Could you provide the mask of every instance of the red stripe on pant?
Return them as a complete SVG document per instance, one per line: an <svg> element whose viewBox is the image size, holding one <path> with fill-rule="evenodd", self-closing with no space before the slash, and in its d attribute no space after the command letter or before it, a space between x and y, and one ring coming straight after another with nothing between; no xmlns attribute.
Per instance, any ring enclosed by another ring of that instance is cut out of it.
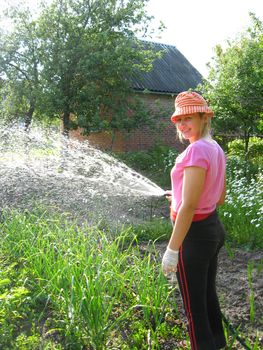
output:
<svg viewBox="0 0 263 350"><path fill-rule="evenodd" d="M178 270L180 278L180 282L181 286L183 300L189 324L189 335L191 343L191 346L192 350L198 350L195 333L194 324L192 316L190 302L190 298L188 290L188 286L185 271L182 254L182 246L180 249L180 257L178 266Z"/></svg>

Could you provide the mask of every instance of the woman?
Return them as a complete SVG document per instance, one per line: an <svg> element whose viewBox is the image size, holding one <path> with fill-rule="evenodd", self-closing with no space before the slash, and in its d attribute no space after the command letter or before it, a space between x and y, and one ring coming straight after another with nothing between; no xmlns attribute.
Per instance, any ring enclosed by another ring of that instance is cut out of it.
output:
<svg viewBox="0 0 263 350"><path fill-rule="evenodd" d="M224 229L218 217L216 210L217 205L223 204L225 196L225 171L226 165L224 152L212 138L210 134L210 123L213 113L202 96L195 92L181 92L175 99L175 111L171 118L175 124L180 138L188 140L190 144L183 153L179 155L171 172L171 217L174 224L171 237L162 261L162 266L164 274L176 273L188 322L188 329L192 350L211 350L225 348L226 342L222 325L221 313L215 287L218 253L224 242Z"/></svg>

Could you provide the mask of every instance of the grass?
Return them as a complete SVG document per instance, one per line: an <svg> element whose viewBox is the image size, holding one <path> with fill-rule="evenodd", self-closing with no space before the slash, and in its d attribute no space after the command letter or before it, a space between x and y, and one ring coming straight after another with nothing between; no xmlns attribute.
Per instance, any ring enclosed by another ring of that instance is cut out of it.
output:
<svg viewBox="0 0 263 350"><path fill-rule="evenodd" d="M153 241L149 242L147 248L142 250L138 241L139 233L143 236L148 234L155 225L153 239L167 235L168 226L163 225L163 231L159 231L162 224L154 222L148 232L145 226L135 227L123 227L118 234L97 226L80 228L63 217L44 212L5 212L2 217L0 255L1 262L0 281L0 348L4 350L21 349L66 349L127 350L160 349L162 343L188 339L186 330L178 319L174 286L169 284L161 272L160 260ZM253 350L259 349L255 342ZM189 349L189 340L188 345L183 349Z"/></svg>
<svg viewBox="0 0 263 350"><path fill-rule="evenodd" d="M169 299L171 289L161 272L154 253L142 254L130 229L123 229L119 237L111 237L96 227L85 227L80 230L74 225L56 218L45 217L45 213L40 217L32 213L10 215L5 213L1 229L2 234L1 255L5 268L2 272L0 287L1 312L0 343L2 349L16 349L18 343L30 337L31 343L42 337L39 326L51 318L54 320L48 326L47 335L55 334L64 349L110 349L110 343L114 344L115 339L121 338L122 346L135 349L139 333L142 344L146 342L146 331L150 332L153 344L158 342L158 332L167 312L171 307ZM123 327L132 317L134 322L127 337L122 338ZM30 308L32 314L30 323L34 329L26 328L27 319L26 314ZM12 274L8 278L10 270ZM157 344L152 348L158 348Z"/></svg>

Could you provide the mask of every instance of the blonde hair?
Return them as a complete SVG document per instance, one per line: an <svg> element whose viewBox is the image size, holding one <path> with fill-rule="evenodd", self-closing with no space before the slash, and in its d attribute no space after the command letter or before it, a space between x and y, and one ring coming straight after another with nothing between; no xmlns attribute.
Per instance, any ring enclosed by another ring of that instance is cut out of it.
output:
<svg viewBox="0 0 263 350"><path fill-rule="evenodd" d="M211 136L211 117L209 116L207 116L207 121L203 123L202 128L200 131L200 138L205 138L203 137ZM177 134L180 141L183 142L184 140L182 133L180 132L178 128L176 128L177 130ZM201 112L197 113L202 120L206 114L205 112Z"/></svg>

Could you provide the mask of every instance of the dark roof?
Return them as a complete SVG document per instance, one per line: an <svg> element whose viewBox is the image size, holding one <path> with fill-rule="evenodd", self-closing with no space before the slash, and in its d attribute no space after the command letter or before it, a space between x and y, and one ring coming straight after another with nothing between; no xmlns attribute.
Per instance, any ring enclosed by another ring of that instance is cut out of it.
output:
<svg viewBox="0 0 263 350"><path fill-rule="evenodd" d="M195 89L200 82L201 84L202 76L183 55L175 46L158 43L144 42L148 49L150 45L153 50L164 52L160 58L157 58L153 63L153 69L149 72L140 72L135 76L131 78L131 83L134 90L141 91L148 90L152 92L167 93L175 94L190 89L190 88Z"/></svg>

